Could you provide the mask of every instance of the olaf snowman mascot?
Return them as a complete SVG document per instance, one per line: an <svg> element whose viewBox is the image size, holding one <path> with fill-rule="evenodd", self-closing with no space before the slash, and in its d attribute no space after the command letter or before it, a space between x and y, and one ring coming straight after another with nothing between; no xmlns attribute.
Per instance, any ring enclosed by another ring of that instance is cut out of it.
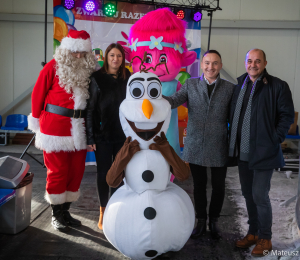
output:
<svg viewBox="0 0 300 260"><path fill-rule="evenodd" d="M126 256L134 260L151 259L170 251L178 251L185 245L193 230L195 219L193 204L185 191L170 181L170 170L178 180L182 181L188 178L189 169L169 144L164 134L168 128L171 116L171 108L169 102L162 97L162 86L160 80L155 74L142 71L134 74L129 78L126 93L126 98L120 106L120 121L124 132L127 138L107 175L107 183L113 187L117 187L124 178L124 185L116 191L110 199L105 211L103 230L106 237L113 246Z"/></svg>

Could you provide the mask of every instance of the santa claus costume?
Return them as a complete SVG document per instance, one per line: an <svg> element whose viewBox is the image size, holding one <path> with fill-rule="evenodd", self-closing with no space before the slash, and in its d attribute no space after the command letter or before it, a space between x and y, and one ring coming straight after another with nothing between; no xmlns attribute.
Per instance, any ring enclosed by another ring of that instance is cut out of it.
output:
<svg viewBox="0 0 300 260"><path fill-rule="evenodd" d="M84 173L86 153L86 141L84 116L85 116L86 101L89 96L88 91L89 77L94 70L96 65L95 59L91 52L92 48L89 34L84 31L80 31L70 30L67 37L63 38L61 44L56 50L54 57L51 61L46 64L40 73L32 93L32 112L28 117L28 128L34 131L36 134L35 146L43 151L44 159L47 170L47 179L45 199L51 204L53 210L52 217L52 224L54 228L62 231L66 231L69 225L78 226L81 222L71 217L68 211L71 203L79 198L80 194L79 188ZM83 57L77 59L72 53L80 53Z"/></svg>

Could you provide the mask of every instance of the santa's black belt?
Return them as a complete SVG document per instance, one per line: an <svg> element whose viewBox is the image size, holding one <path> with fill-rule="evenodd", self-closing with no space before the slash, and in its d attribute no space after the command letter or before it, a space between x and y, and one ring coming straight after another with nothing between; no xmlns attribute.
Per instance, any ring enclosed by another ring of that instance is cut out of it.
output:
<svg viewBox="0 0 300 260"><path fill-rule="evenodd" d="M75 110L62 107L50 104L47 104L46 107L45 111L67 117L79 119L77 118L84 118L86 115L86 110Z"/></svg>

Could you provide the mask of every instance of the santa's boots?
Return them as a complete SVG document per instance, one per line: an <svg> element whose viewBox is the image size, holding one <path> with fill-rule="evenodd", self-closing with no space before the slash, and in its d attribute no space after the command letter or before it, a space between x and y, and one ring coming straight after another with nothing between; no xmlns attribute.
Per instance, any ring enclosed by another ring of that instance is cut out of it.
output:
<svg viewBox="0 0 300 260"><path fill-rule="evenodd" d="M62 205L63 213L63 217L66 223L70 226L75 226L73 227L80 226L82 226L81 221L77 220L78 219L73 218L69 212L70 207L71 203L72 202L67 202Z"/></svg>
<svg viewBox="0 0 300 260"><path fill-rule="evenodd" d="M68 232L70 229L67 224L63 217L63 213L62 204L55 205L51 204L52 210L52 221L51 223L55 230L57 230L63 232Z"/></svg>
<svg viewBox="0 0 300 260"><path fill-rule="evenodd" d="M100 230L103 230L103 219L105 208L106 207L100 207L100 214L99 218L98 227Z"/></svg>

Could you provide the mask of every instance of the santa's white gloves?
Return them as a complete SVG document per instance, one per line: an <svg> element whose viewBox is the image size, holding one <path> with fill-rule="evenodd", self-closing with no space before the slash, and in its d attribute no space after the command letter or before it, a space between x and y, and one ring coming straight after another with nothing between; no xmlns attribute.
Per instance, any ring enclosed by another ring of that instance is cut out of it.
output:
<svg viewBox="0 0 300 260"><path fill-rule="evenodd" d="M28 129L29 129L36 133L37 132L40 130L39 118L36 118L32 116L32 114L31 112L28 116Z"/></svg>

